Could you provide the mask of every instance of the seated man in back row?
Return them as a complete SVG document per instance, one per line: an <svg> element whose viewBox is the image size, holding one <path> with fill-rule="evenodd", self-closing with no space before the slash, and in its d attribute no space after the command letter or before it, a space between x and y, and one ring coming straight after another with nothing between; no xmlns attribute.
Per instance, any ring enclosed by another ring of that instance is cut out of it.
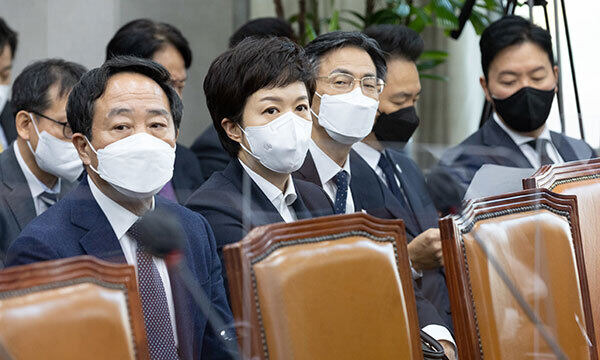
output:
<svg viewBox="0 0 600 360"><path fill-rule="evenodd" d="M558 69L554 64L551 36L549 32L519 16L506 16L490 25L483 33L480 40L481 60L483 72L480 82L487 100L492 103L494 109L493 116L484 123L482 127L457 146L446 151L427 179L429 189L439 211L444 214L458 211L462 200L477 171L486 163L517 168L538 168L542 165L553 164L596 157L595 151L585 142L549 130L546 124L557 89Z"/></svg>
<svg viewBox="0 0 600 360"><path fill-rule="evenodd" d="M135 226L139 218L152 209L169 213L179 221L185 234L183 253L192 273L212 303L214 309L227 324L232 318L226 298L221 275L221 269L211 229L204 218L178 204L156 195L172 177L176 142L182 115L181 99L170 85L170 74L160 65L150 60L128 57L114 58L85 74L72 91L67 106L67 117L73 133L72 140L88 173L74 190L27 226L8 250L7 266L85 255L91 255L107 261L128 263L135 265L151 359L202 358L211 359L228 358L221 336L208 326L206 316L190 306L193 302L188 292L177 292L170 284L181 281L169 273L163 260L151 257L137 244L139 231Z"/></svg>

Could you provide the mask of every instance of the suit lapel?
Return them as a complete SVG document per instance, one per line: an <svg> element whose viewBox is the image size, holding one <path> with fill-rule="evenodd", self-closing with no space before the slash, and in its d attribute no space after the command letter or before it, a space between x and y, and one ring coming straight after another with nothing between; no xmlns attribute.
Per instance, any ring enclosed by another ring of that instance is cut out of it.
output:
<svg viewBox="0 0 600 360"><path fill-rule="evenodd" d="M304 219L308 219L313 217L303 201L302 196L298 190L297 186L296 188L297 198L292 205L293 208L295 213L298 220Z"/></svg>
<svg viewBox="0 0 600 360"><path fill-rule="evenodd" d="M224 176L228 178L241 194L241 205L243 213L243 205L245 200L249 198L250 204L250 215L251 227L280 222L284 221L277 210L259 187L245 172L238 159L233 159L223 173ZM250 193L244 195L244 181L248 181Z"/></svg>
<svg viewBox="0 0 600 360"><path fill-rule="evenodd" d="M554 132L550 132L551 136L552 142L558 151L560 155L565 162L579 160L579 159L572 147L568 143L566 139L560 134Z"/></svg>
<svg viewBox="0 0 600 360"><path fill-rule="evenodd" d="M303 164L300 169L293 173L293 176L305 181L311 182L322 188L323 187L313 159L310 151L308 151Z"/></svg>
<svg viewBox="0 0 600 360"><path fill-rule="evenodd" d="M490 119L485 122L482 128L483 136L482 134L483 143L491 149L490 157L493 158L495 163L507 166L515 165L515 167L526 168L531 167L531 165L516 143L510 137L497 123L494 119ZM496 154L497 150L506 149L508 153L500 153Z"/></svg>
<svg viewBox="0 0 600 360"><path fill-rule="evenodd" d="M7 189L6 200L15 219L21 230L32 220L36 217L35 205L26 179L20 167L15 154L13 146L9 146L5 151L1 157L0 164L2 177L2 181Z"/></svg>
<svg viewBox="0 0 600 360"><path fill-rule="evenodd" d="M122 263L126 262L121 246L108 220L94 198L91 192L86 177L73 191L73 196L69 201L74 201L74 205L71 209L71 222L75 225L89 231L78 241L86 253L104 260L113 262Z"/></svg>

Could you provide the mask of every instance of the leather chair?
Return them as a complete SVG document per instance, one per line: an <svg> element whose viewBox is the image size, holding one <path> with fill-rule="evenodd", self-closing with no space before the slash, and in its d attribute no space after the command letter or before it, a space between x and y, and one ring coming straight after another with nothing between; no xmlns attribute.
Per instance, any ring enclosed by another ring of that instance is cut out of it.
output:
<svg viewBox="0 0 600 360"><path fill-rule="evenodd" d="M600 158L570 162L558 165L545 165L530 177L523 180L523 189L545 188L557 193L577 196L578 213L586 268L594 323L600 325L600 272L596 269L600 268L600 221ZM596 331L596 343L600 343L600 331Z"/></svg>
<svg viewBox="0 0 600 360"><path fill-rule="evenodd" d="M573 196L558 195L544 189L533 190L474 200L467 203L461 214L440 220L443 253L459 358L464 359L513 359L554 358L552 349L532 320L536 317L568 359L597 359L593 322L580 235L576 201ZM525 310L528 307L535 315L530 318ZM518 301L518 296L527 306L522 306ZM502 280L504 274L509 281Z"/></svg>
<svg viewBox="0 0 600 360"><path fill-rule="evenodd" d="M0 272L0 343L14 360L42 359L56 360L83 359L149 359L146 336L134 268L128 265L108 263L89 256L81 256L8 268Z"/></svg>
<svg viewBox="0 0 600 360"><path fill-rule="evenodd" d="M232 310L238 326L238 339L244 358L277 359L422 359L418 322L410 269L408 262L404 225L401 220L381 220L362 213L332 216L287 223L272 224L253 229L242 241L225 247L224 256L230 290Z"/></svg>

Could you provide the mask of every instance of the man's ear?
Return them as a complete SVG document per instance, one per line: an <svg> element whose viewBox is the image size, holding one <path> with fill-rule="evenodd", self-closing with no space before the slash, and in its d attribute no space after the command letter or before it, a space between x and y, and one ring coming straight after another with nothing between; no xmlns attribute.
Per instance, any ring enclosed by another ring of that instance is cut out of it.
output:
<svg viewBox="0 0 600 360"><path fill-rule="evenodd" d="M318 120L316 116L312 114L319 114L320 105L320 101L321 101L320 97L316 95L316 91L313 95L311 105L312 112L311 113L311 118L313 121L314 125L318 125Z"/></svg>
<svg viewBox="0 0 600 360"><path fill-rule="evenodd" d="M224 118L221 122L221 125L224 130L229 138L239 143L242 143L242 132L239 126L228 118Z"/></svg>
<svg viewBox="0 0 600 360"><path fill-rule="evenodd" d="M16 114L15 119L15 124L17 132L19 137L27 141L31 140L30 139L30 128L32 125L31 123L32 121L27 111L21 110Z"/></svg>
<svg viewBox="0 0 600 360"><path fill-rule="evenodd" d="M479 80L480 82L480 84L484 92L486 99L488 102L492 102L492 98L487 85L487 82L484 76L481 76Z"/></svg>
<svg viewBox="0 0 600 360"><path fill-rule="evenodd" d="M75 133L72 137L72 142L76 149L83 164L86 165L90 165L92 158L91 156L92 150L86 139L84 135L80 133Z"/></svg>

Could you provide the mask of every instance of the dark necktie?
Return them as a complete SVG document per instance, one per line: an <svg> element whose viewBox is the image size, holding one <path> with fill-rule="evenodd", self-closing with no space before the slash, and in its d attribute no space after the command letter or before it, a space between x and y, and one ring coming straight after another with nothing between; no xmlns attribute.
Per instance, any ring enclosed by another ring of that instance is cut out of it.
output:
<svg viewBox="0 0 600 360"><path fill-rule="evenodd" d="M136 254L138 285L142 306L150 354L152 359L178 359L171 321L170 320L168 304L164 286L157 268L151 256L142 249L139 242L139 233L136 222L127 232L131 239L138 243Z"/></svg>
<svg viewBox="0 0 600 360"><path fill-rule="evenodd" d="M348 192L348 173L342 169L334 178L337 188L334 206L334 214L346 214L346 204Z"/></svg>
<svg viewBox="0 0 600 360"><path fill-rule="evenodd" d="M539 156L540 160L540 165L544 165L553 164L554 162L549 156L547 150L547 145L549 142L549 140L545 139L538 138L538 139L527 142L527 146L528 145L534 149Z"/></svg>
<svg viewBox="0 0 600 360"><path fill-rule="evenodd" d="M404 195L401 190L397 183L392 164L389 160L386 155L382 153L379 160L378 165L382 170L387 181L388 187L394 195L402 204L403 206L407 205L405 203Z"/></svg>
<svg viewBox="0 0 600 360"><path fill-rule="evenodd" d="M49 208L56 203L58 199L58 195L54 193L44 192L43 193L39 195L39 199Z"/></svg>

